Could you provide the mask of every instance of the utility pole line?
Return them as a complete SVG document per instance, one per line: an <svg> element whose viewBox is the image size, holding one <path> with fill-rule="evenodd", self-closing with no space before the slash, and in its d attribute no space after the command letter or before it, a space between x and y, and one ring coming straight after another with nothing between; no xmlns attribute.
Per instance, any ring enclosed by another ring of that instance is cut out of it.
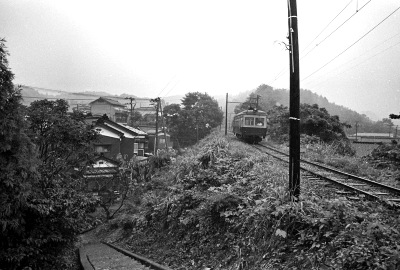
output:
<svg viewBox="0 0 400 270"><path fill-rule="evenodd" d="M290 115L289 119L290 123L289 159L289 191L292 199L298 199L300 192L300 94L299 61L298 27L297 12L297 7L296 0L288 0L288 18L289 40L290 76Z"/></svg>
<svg viewBox="0 0 400 270"><path fill-rule="evenodd" d="M154 147L154 155L156 155L158 147L158 118L160 102L160 97L158 97L154 99L149 100L152 102L156 103L156 128L155 132Z"/></svg>
<svg viewBox="0 0 400 270"><path fill-rule="evenodd" d="M165 147L168 152L167 136L166 132L166 128L164 120L163 112L162 107L160 102L160 109L161 117L162 125L162 129L164 134L165 146Z"/></svg>
<svg viewBox="0 0 400 270"><path fill-rule="evenodd" d="M358 121L356 121L356 140L355 140L357 143L358 139L358 128L359 124L358 126Z"/></svg>
<svg viewBox="0 0 400 270"><path fill-rule="evenodd" d="M227 125L228 121L227 123L228 119L227 121L228 117L228 93L226 93L226 103L225 118L225 137L227 134Z"/></svg>
<svg viewBox="0 0 400 270"><path fill-rule="evenodd" d="M243 104L245 102L228 102L228 93L226 93L226 105L225 120L225 136L227 135L228 121L228 104L231 103Z"/></svg>
<svg viewBox="0 0 400 270"><path fill-rule="evenodd" d="M132 97L125 97L125 99L129 99L130 101L131 102L127 104L130 104L130 126L134 127L133 126L133 110L136 105L136 102L134 107L133 105L133 101L136 99Z"/></svg>

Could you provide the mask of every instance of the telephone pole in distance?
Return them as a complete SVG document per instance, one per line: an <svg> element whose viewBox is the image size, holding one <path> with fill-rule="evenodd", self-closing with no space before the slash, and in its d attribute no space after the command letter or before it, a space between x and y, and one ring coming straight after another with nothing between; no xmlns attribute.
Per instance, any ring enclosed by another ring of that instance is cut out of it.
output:
<svg viewBox="0 0 400 270"><path fill-rule="evenodd" d="M132 97L125 97L125 99L129 99L130 101L130 126L134 127L133 126L133 110L134 108L136 106L136 103L134 104L135 106L134 106L133 105L133 101L136 99Z"/></svg>

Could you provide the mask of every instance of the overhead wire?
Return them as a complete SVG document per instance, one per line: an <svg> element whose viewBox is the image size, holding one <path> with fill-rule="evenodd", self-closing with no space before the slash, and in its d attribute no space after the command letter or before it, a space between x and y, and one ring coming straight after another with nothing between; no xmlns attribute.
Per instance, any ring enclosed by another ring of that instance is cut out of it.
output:
<svg viewBox="0 0 400 270"><path fill-rule="evenodd" d="M172 88L170 88L170 89L164 96L164 98L178 85L180 81L179 80L177 81L176 82Z"/></svg>
<svg viewBox="0 0 400 270"><path fill-rule="evenodd" d="M164 87L157 95L157 97L161 95L161 94L168 86L173 80L176 76L176 74L175 74Z"/></svg>
<svg viewBox="0 0 400 270"><path fill-rule="evenodd" d="M363 61L362 61L355 65L346 69L341 72L336 74L337 75L343 74L345 72L353 69L361 65L379 55L397 46L398 45L400 45L400 41L396 43L385 49L380 51L369 57ZM314 85L313 87L319 86L320 85L328 81L329 80L324 80L326 81L323 81Z"/></svg>
<svg viewBox="0 0 400 270"><path fill-rule="evenodd" d="M340 17L340 15L350 4L351 2L352 4L353 0L350 0L342 10L328 23L314 39L303 49L301 53L302 53L317 39L329 26L339 15Z"/></svg>
<svg viewBox="0 0 400 270"><path fill-rule="evenodd" d="M344 63L343 66L360 59L360 58L373 50L378 47L392 39L400 35L400 32L390 37L373 47L369 49L363 53L356 57ZM360 65L367 61L384 52L400 44L400 42L399 42L385 49L380 51L361 62L344 70L344 71L338 73L335 75L339 75ZM317 86L323 83L328 80L326 80L324 81L313 85L313 87ZM332 70L326 74L324 75L326 75L340 68L335 68L337 69Z"/></svg>
<svg viewBox="0 0 400 270"><path fill-rule="evenodd" d="M314 47L305 55L300 58L301 61L304 57L305 57L328 38L335 32L344 25L355 15L361 10L369 3L373 0L370 0L359 9L357 7L357 11L353 14L340 25L332 32ZM321 31L302 51L303 52L323 33L329 26L333 21L337 19L340 15L353 1L354 0L350 0L342 10L337 14L335 16ZM270 81L270 85L282 76L287 72L287 68L283 68L275 77L275 78L271 83Z"/></svg>
<svg viewBox="0 0 400 270"><path fill-rule="evenodd" d="M396 12L400 9L400 7L398 7L392 12L377 24L371 29L353 43L344 50L337 55L322 66L313 72L303 79L301 80L303 81L309 78L322 69L331 63L351 48L369 34L385 21L390 17Z"/></svg>
<svg viewBox="0 0 400 270"><path fill-rule="evenodd" d="M308 54L306 54L299 59L302 60L304 58L316 48L329 38L331 36L351 19L368 4L373 0L369 0L368 2L363 5L360 9L357 9L355 13L354 13L341 24L327 36L321 41L314 46L311 50L306 53Z"/></svg>

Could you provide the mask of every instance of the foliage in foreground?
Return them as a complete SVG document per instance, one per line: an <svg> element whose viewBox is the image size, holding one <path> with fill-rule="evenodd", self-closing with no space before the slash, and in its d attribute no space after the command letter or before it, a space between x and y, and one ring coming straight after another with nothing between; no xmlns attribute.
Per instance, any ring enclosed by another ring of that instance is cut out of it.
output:
<svg viewBox="0 0 400 270"><path fill-rule="evenodd" d="M82 189L82 170L91 159L90 142L95 139L95 134L80 120L79 115L67 116L67 105L65 101L37 101L27 109L21 105L21 99L20 90L14 87L12 83L13 75L7 64L4 40L0 40L0 47L0 189L0 269L22 269L27 266L33 269L67 269L70 265L63 257L63 252L69 250L85 218L85 212L94 202Z"/></svg>
<svg viewBox="0 0 400 270"><path fill-rule="evenodd" d="M398 269L400 265L400 233L398 212L371 202L350 202L343 198L330 198L319 188L315 189L307 182L303 182L303 193L300 202L290 202L287 198L287 172L285 167L263 155L256 153L248 146L215 135L203 141L195 148L190 150L166 171L162 172L163 178L154 177L151 181L155 181L141 199L141 212L126 216L113 224L114 228L119 227L123 232L122 242L136 252L148 255L156 260L170 265L175 269L202 269L207 266L216 269Z"/></svg>

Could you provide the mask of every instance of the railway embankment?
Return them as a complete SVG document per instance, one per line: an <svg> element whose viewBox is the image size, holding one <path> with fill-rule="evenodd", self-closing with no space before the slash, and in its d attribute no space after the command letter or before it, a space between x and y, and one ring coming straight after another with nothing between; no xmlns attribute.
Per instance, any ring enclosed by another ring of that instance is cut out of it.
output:
<svg viewBox="0 0 400 270"><path fill-rule="evenodd" d="M213 134L177 158L175 162L161 169L147 182L141 183L134 195L129 199L124 211L114 219L94 231L97 238L110 242L174 269L400 269L400 225L399 210L379 203L362 199L350 200L336 192L331 185L304 179L301 184L301 200L294 202L288 199L288 166L254 150L244 143L224 137L218 134ZM314 158L322 161L351 159L356 157L336 156L331 150L314 147ZM373 166L364 160L355 161L345 163L354 171L373 172L378 175ZM323 158L323 151L330 152L330 159ZM378 180L383 180L385 176L378 176Z"/></svg>

